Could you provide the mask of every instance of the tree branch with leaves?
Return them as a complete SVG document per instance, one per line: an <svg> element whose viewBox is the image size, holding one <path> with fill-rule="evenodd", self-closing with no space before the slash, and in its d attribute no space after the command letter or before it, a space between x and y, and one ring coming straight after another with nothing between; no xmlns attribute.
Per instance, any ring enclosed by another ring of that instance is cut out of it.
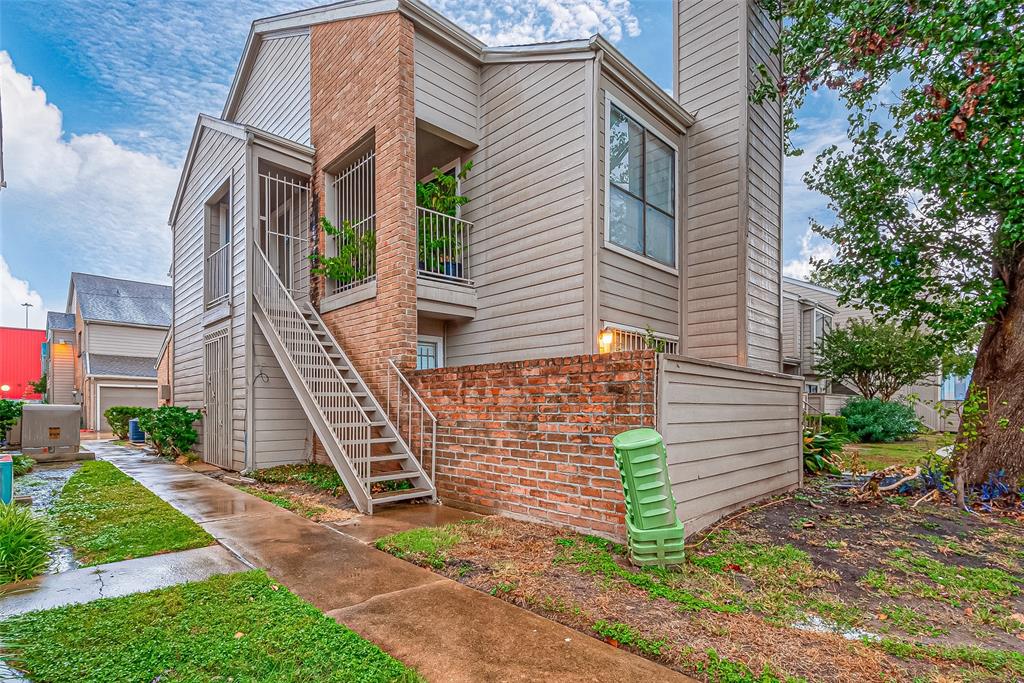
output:
<svg viewBox="0 0 1024 683"><path fill-rule="evenodd" d="M836 245L835 259L815 262L816 279L842 292L841 303L853 302L877 317L913 329L926 329L948 354L969 352L980 331L971 392L985 395L986 412L977 430L958 436L955 467L961 481L978 482L1000 468L1011 478L1024 476L1024 167L1024 6L1005 0L788 0L767 10L784 23L779 45L785 70L779 81L769 79L765 68L755 98L782 96L792 133L801 107L815 90L831 90L848 109L848 146L825 148L804 178L808 186L826 196L836 219L811 222L813 230Z"/></svg>

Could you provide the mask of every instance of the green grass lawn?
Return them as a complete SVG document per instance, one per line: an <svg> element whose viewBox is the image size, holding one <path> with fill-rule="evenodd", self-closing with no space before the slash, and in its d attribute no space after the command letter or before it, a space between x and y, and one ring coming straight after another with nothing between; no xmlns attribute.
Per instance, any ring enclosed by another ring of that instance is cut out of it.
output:
<svg viewBox="0 0 1024 683"><path fill-rule="evenodd" d="M118 682L126 683L226 681L278 683L420 681L418 675L368 641L329 618L260 571L250 571L144 593L26 614L0 622L3 658L23 670L35 681Z"/></svg>
<svg viewBox="0 0 1024 683"><path fill-rule="evenodd" d="M956 435L943 433L928 433L910 441L882 444L860 443L848 444L843 451L844 468L849 468L855 454L862 469L871 470L881 469L893 465L912 467L920 463L930 453L939 448L952 444Z"/></svg>
<svg viewBox="0 0 1024 683"><path fill-rule="evenodd" d="M195 523L108 462L92 461L84 463L67 482L52 510L58 531L64 542L74 549L76 557L83 566L87 566L207 546L215 540Z"/></svg>

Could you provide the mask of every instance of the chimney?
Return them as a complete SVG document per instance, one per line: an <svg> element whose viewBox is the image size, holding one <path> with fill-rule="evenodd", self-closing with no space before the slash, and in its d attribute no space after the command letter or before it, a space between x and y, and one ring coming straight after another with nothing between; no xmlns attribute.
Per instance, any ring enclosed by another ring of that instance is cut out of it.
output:
<svg viewBox="0 0 1024 683"><path fill-rule="evenodd" d="M774 78L780 75L781 59L772 53L781 29L753 0L674 0L674 46L677 62L673 89L679 102L697 120L687 134L687 229L685 354L771 371L781 371L782 112L779 101L754 104L749 96L759 82L758 65L765 64Z"/></svg>

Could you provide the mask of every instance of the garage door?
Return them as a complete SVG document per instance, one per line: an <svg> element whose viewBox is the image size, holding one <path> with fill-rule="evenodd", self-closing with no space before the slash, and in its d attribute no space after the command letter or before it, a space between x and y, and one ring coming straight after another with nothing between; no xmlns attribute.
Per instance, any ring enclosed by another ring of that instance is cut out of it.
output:
<svg viewBox="0 0 1024 683"><path fill-rule="evenodd" d="M103 414L108 408L116 406L135 406L151 408L157 407L157 387L134 388L111 386L101 386L97 388L99 392L100 431L110 431L110 428Z"/></svg>

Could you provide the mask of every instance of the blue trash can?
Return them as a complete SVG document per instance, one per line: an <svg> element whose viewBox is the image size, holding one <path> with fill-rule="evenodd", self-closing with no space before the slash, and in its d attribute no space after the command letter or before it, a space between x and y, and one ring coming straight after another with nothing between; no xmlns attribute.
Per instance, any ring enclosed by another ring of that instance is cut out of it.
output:
<svg viewBox="0 0 1024 683"><path fill-rule="evenodd" d="M10 504L13 499L13 459L11 455L7 454L0 457L0 500L4 504Z"/></svg>
<svg viewBox="0 0 1024 683"><path fill-rule="evenodd" d="M140 443L145 441L145 434L139 426L139 422L137 418L129 419L129 440L134 443Z"/></svg>

